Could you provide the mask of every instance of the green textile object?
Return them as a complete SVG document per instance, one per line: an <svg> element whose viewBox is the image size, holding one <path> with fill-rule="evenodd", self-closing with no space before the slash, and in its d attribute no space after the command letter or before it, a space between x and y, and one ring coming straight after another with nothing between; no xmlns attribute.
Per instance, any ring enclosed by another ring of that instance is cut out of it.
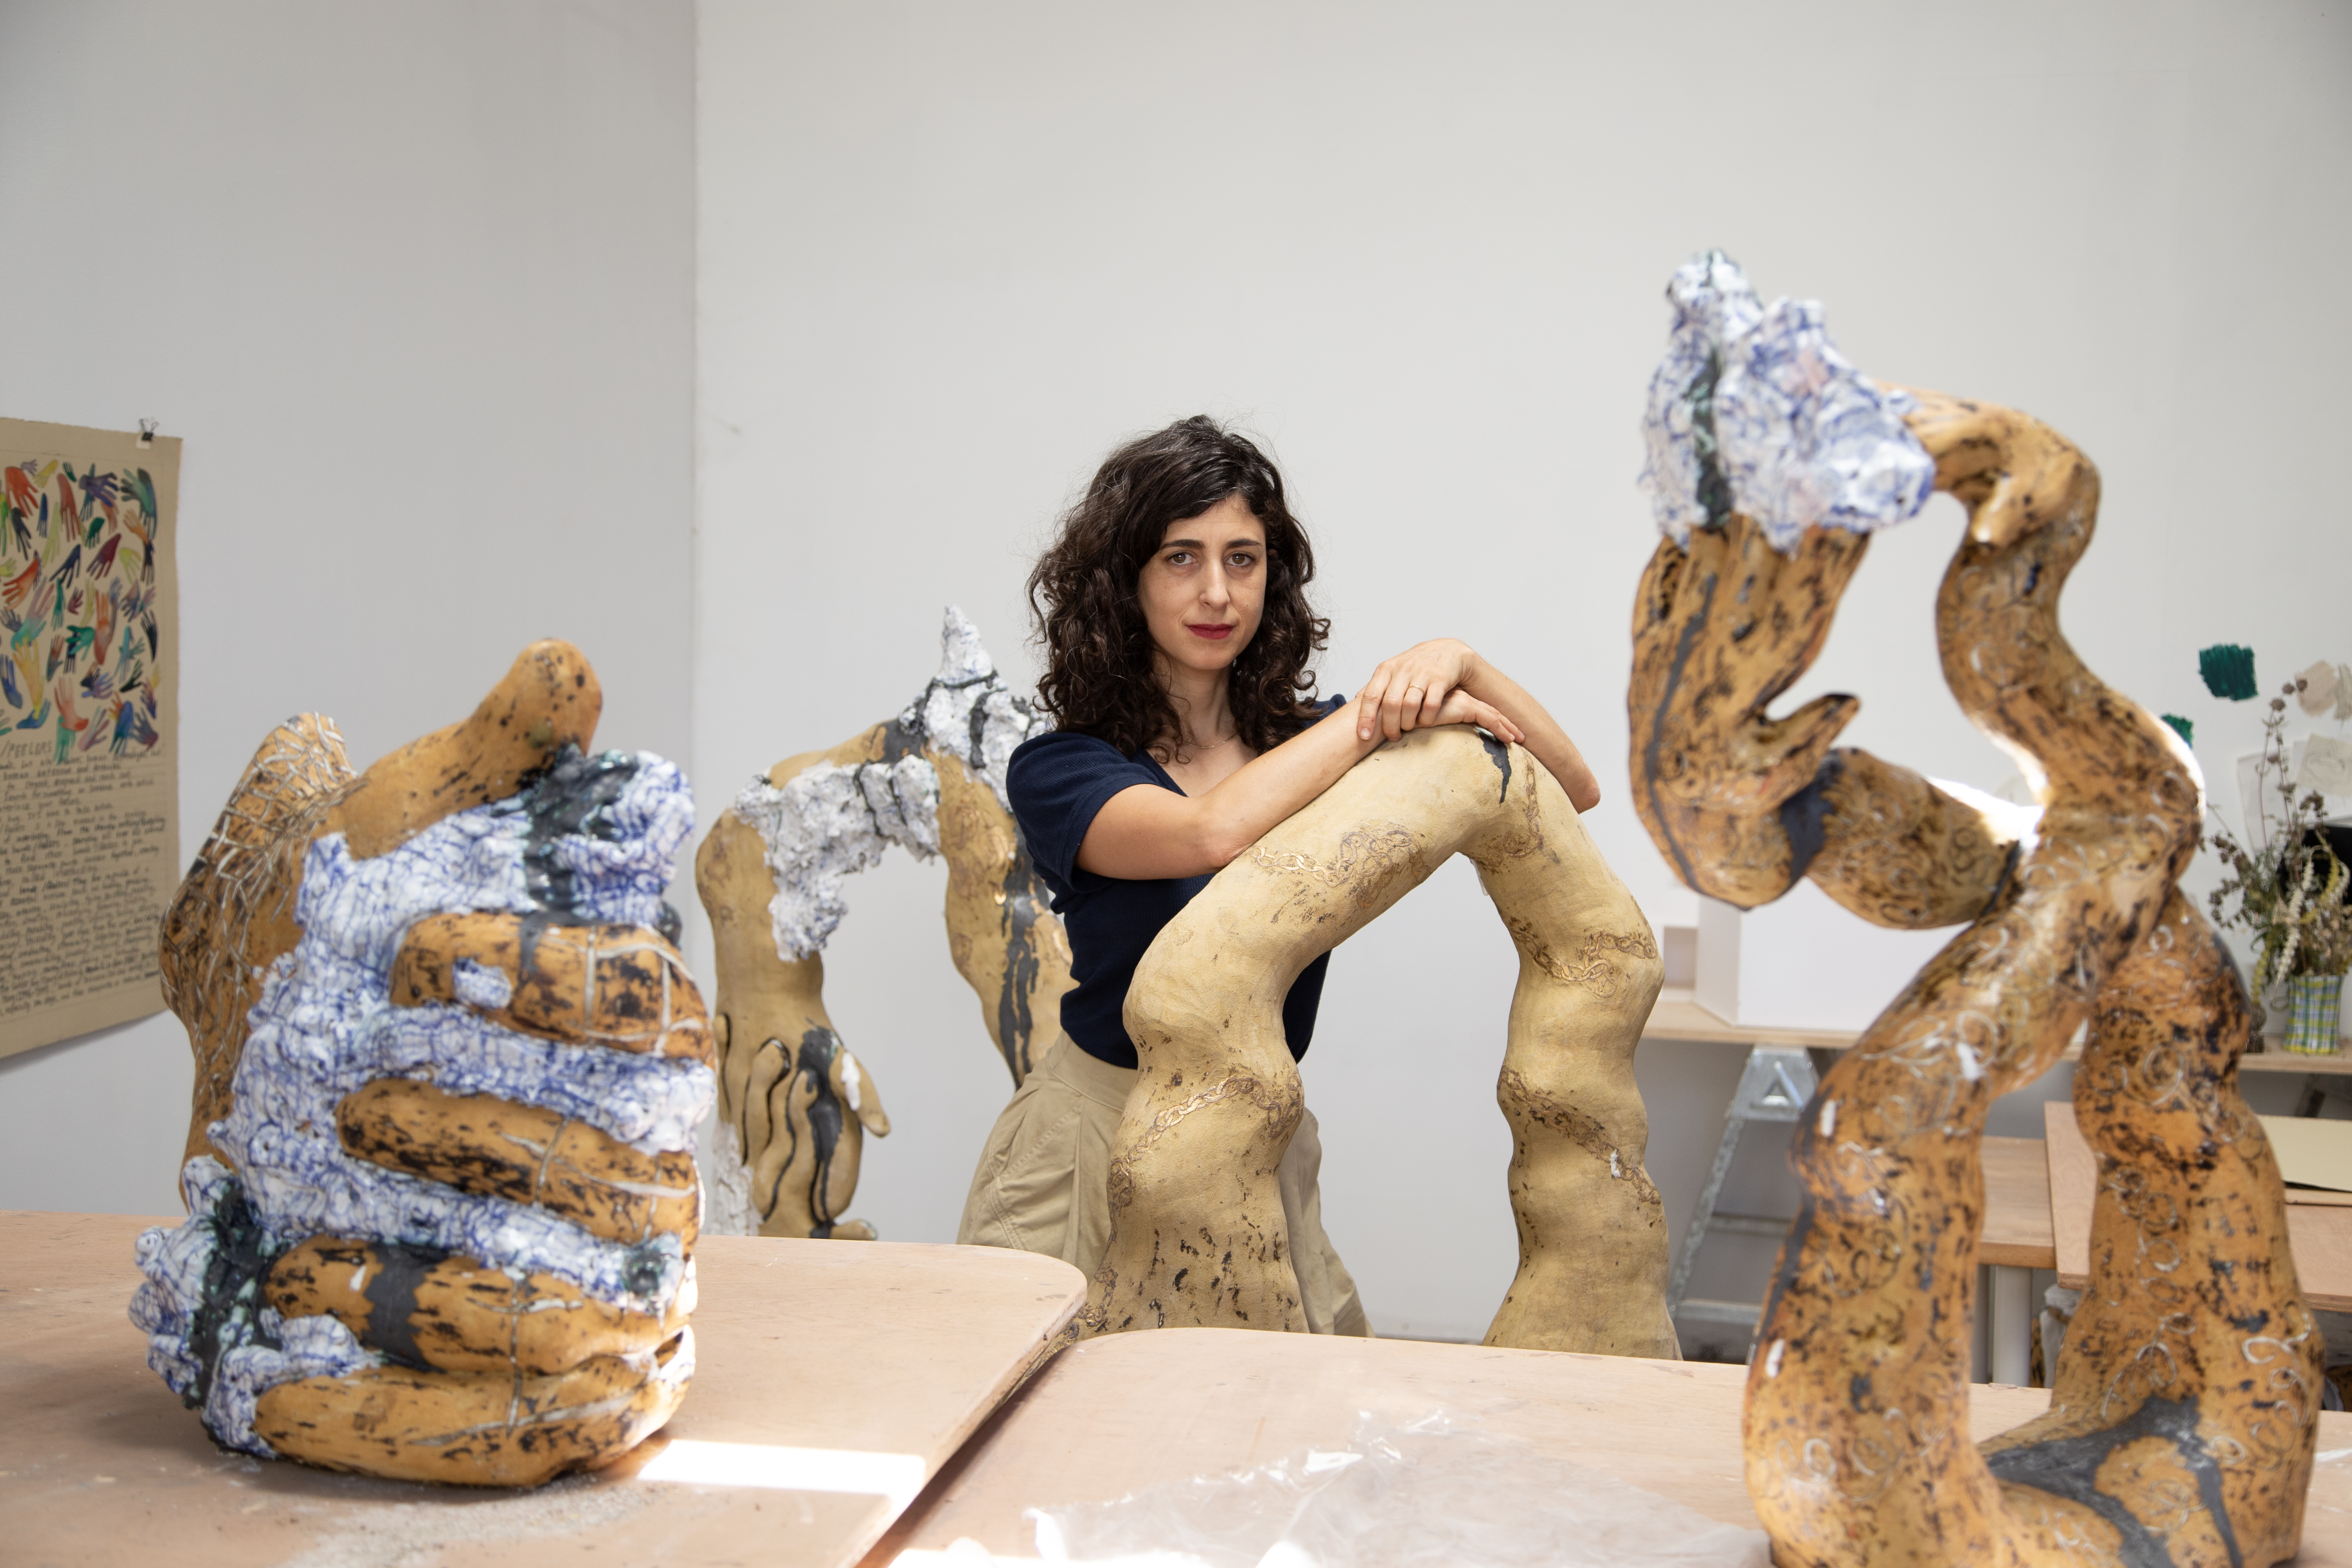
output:
<svg viewBox="0 0 2352 1568"><path fill-rule="evenodd" d="M2178 733L2185 743L2194 746L2192 721L2184 717L2168 713L2160 715L2162 721Z"/></svg>
<svg viewBox="0 0 2352 1568"><path fill-rule="evenodd" d="M2221 644L2201 649L2199 654L2200 672L2207 688L2214 696L2233 701L2252 699L2256 694L2253 656L2252 649L2236 645Z"/></svg>

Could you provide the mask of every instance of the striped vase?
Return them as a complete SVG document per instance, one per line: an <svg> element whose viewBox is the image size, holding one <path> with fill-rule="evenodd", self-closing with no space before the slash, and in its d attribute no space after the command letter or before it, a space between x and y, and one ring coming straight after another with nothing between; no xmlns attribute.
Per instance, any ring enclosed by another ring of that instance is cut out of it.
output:
<svg viewBox="0 0 2352 1568"><path fill-rule="evenodd" d="M2287 1030L2282 1044L2286 1051L2303 1054L2326 1055L2336 1053L2344 974L2326 975L2294 975L2289 980Z"/></svg>

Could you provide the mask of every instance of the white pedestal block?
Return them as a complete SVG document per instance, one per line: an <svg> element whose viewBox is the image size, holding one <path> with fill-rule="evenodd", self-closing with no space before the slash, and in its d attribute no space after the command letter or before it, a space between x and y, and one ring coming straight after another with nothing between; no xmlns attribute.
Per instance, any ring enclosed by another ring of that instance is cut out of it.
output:
<svg viewBox="0 0 2352 1568"><path fill-rule="evenodd" d="M1705 897L1700 898L1695 1000L1727 1022L1769 1028L1864 1029L1922 967L1961 927L1925 931L1893 931L1874 925L1837 905L1810 881L1801 881L1784 898L1749 912Z"/></svg>

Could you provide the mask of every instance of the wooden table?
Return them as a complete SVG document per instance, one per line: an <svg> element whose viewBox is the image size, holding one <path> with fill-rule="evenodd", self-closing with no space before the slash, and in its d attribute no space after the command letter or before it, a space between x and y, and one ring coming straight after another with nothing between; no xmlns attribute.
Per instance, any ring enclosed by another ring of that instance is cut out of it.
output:
<svg viewBox="0 0 2352 1568"><path fill-rule="evenodd" d="M1859 1037L1858 1031L1803 1028L1775 1028L1728 1023L1695 1001L1689 987L1671 987L1663 993L1643 1029L1643 1037L1752 1047L1848 1049ZM2273 1048L2241 1058L2241 1071L2336 1075L2352 1074L2352 1055L2342 1048L2331 1056L2305 1056L2288 1053L2277 1047L2273 1037ZM2061 1058L2071 1062L2079 1059L2079 1049L2071 1049Z"/></svg>
<svg viewBox="0 0 2352 1568"><path fill-rule="evenodd" d="M2042 1140L1987 1136L1980 1142L1985 1194L1984 1219L1979 1252L1979 1264L2029 1269L2055 1269L2057 1263L2048 1163Z"/></svg>
<svg viewBox="0 0 2352 1568"><path fill-rule="evenodd" d="M841 1564L854 1563L1034 1363L1085 1297L1082 1276L1058 1260L992 1248L705 1237L697 1247L698 1373L681 1412L664 1431L612 1469L526 1493L443 1489L347 1477L222 1452L144 1362L146 1342L124 1315L137 1281L132 1238L152 1219L0 1212L0 1559L14 1565L260 1568L287 1561L442 1568L562 1558L594 1564L675 1563Z"/></svg>
<svg viewBox="0 0 2352 1568"><path fill-rule="evenodd" d="M1034 1559L1034 1534L1024 1508L1116 1499L1144 1486L1265 1463L1309 1446L1344 1443L1360 1409L1403 1422L1443 1409L1500 1438L1525 1442L1549 1456L1598 1468L1727 1523L1759 1527L1743 1482L1739 1423L1746 1368L1421 1342L1207 1330L1171 1330L1106 1337L1065 1352L1014 1396L939 1477L866 1560L866 1568L881 1568L909 1551L908 1567L965 1538L1003 1557ZM2320 1416L2320 1464L2306 1512L2300 1568L2352 1565L2352 1415ZM1970 1436L1980 1440L2047 1409L2045 1391L1973 1385Z"/></svg>
<svg viewBox="0 0 2352 1568"><path fill-rule="evenodd" d="M2088 1281L2092 1212L2096 1190L2096 1160L2079 1131L2071 1104L2053 1102L2044 1107L2058 1282L2071 1289L2083 1289ZM2307 1304L2317 1310L2352 1312L2352 1208L2328 1204L2298 1204L2290 1200L2286 1215L2290 1245Z"/></svg>
<svg viewBox="0 0 2352 1568"><path fill-rule="evenodd" d="M1767 1047L1848 1049L1859 1037L1856 1031L1831 1029L1773 1028L1728 1023L1695 1001L1689 987L1666 987L1643 1027L1643 1037Z"/></svg>

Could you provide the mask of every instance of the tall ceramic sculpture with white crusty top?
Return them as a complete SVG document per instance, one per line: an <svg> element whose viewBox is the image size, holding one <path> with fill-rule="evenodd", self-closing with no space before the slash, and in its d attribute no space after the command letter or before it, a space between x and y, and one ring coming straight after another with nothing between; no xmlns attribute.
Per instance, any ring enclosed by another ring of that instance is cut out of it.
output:
<svg viewBox="0 0 2352 1568"><path fill-rule="evenodd" d="M841 1043L823 1002L823 949L845 913L843 879L877 864L889 844L949 863L946 918L951 960L980 998L983 1025L1017 1087L1029 1069L1041 1030L1048 1039L1070 980L1068 943L1011 817L1004 774L1013 750L1048 723L1004 684L969 621L951 605L944 614L940 672L896 719L873 726L829 751L789 757L745 789L706 837L696 858L697 887L713 925L719 986L715 1023L720 1056L720 1112L714 1146L714 1230L869 1239L871 1226L838 1217L856 1187L863 1132L889 1130L872 1080Z"/></svg>
<svg viewBox="0 0 2352 1568"><path fill-rule="evenodd" d="M1486 1335L1487 1344L1672 1358L1679 1352L1665 1305L1666 1230L1658 1193L1643 1166L1648 1123L1633 1069L1635 1047L1663 982L1663 963L1645 916L1607 865L1561 788L1528 752L1458 726L1418 731L1381 748L1223 869L1160 931L1139 964L1124 1011L1140 1068L1112 1146L1109 1242L1073 1336L1189 1325L1306 1331L1277 1171L1303 1107L1300 1079L1285 1040L1282 1003L1304 966L1381 915L1456 853L1471 859L1521 958L1496 1094L1514 1137L1507 1189L1519 1236L1519 1266Z"/></svg>
<svg viewBox="0 0 2352 1568"><path fill-rule="evenodd" d="M184 1185L190 1219L142 1236L132 1320L150 1335L149 1361L226 1447L397 1479L530 1485L626 1451L677 1409L695 1368L689 1312L700 1193L691 1150L715 1095L709 1034L663 896L693 813L684 778L651 754L587 753L601 704L593 672L567 643L528 648L473 716L353 774L331 723L307 714L280 726L255 757L165 917L162 960L166 999L187 1026L199 1064Z"/></svg>
<svg viewBox="0 0 2352 1568"><path fill-rule="evenodd" d="M1735 266L1711 253L1675 275L1675 330L1650 394L1648 481L1664 533L1635 601L1630 714L1634 802L1659 848L1693 889L1747 908L1778 898L1801 876L1881 926L1964 925L1824 1078L1791 1149L1803 1194L1762 1314L1746 1400L1747 1479L1780 1564L2114 1564L2262 1568L2295 1553L2314 1454L2322 1345L2297 1285L2275 1163L2235 1079L2252 1029L2244 987L2229 954L2175 885L2198 844L2203 786L2192 756L2166 725L2096 679L2059 633L2056 601L2096 521L2098 473L2072 443L2031 417L1989 404L1875 386L1836 354L1814 304L1759 301ZM2074 1106L2099 1161L2089 1288L2058 1359L2048 1415L1979 1446L1967 1441L1969 1328L1983 1197L1979 1142L1991 1101L2042 1074L2073 1042L2083 1045ZM2021 813L1832 742L1858 704L1832 694L1776 719L1766 709L1816 657L1872 530L1914 515L1936 489L1957 497L1969 520L1936 605L1944 677L1964 710L2032 780L2040 808Z"/></svg>

